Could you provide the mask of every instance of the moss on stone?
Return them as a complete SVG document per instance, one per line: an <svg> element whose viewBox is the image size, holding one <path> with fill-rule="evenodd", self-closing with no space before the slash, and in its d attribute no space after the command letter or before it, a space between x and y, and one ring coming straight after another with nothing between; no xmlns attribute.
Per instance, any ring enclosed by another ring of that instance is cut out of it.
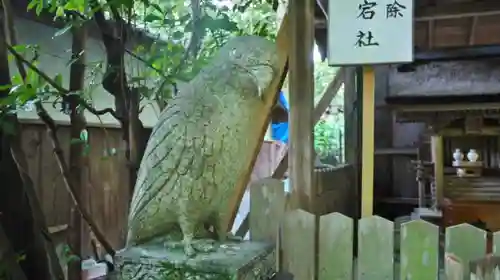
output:
<svg viewBox="0 0 500 280"><path fill-rule="evenodd" d="M211 240L197 240L196 248L204 248L208 250L199 253L193 258L186 257L179 242L169 241L162 243L147 244L142 246L129 248L119 252L116 258L118 273L118 280L236 280L256 280L267 279L274 271L274 250L271 244L252 242L230 242L218 243Z"/></svg>

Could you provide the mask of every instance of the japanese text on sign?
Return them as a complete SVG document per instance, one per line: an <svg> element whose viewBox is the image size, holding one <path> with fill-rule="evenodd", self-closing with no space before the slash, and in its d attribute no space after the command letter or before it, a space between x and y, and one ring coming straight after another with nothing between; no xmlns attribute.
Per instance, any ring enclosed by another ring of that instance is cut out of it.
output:
<svg viewBox="0 0 500 280"><path fill-rule="evenodd" d="M358 7L359 13L358 18L369 20L373 19L376 15L375 7L379 4L375 1L364 0ZM355 46L360 47L375 46L379 46L378 42L374 41L374 36L372 31L366 31L358 30ZM392 18L403 17L403 11L407 9L405 6L396 1L386 5L385 18Z"/></svg>
<svg viewBox="0 0 500 280"><path fill-rule="evenodd" d="M398 62L408 62L413 60L413 0L332 0L329 5L329 60L331 65L352 64L368 64Z"/></svg>

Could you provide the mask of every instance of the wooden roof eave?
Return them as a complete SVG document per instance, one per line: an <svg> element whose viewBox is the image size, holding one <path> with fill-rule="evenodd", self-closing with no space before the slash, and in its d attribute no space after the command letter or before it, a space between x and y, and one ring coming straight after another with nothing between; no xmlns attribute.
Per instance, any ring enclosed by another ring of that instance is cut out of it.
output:
<svg viewBox="0 0 500 280"><path fill-rule="evenodd" d="M439 1L417 0L415 4L415 45L417 52L445 48L479 46L483 45L500 44L500 34L495 26L500 26L500 1L479 0L459 1L443 0ZM316 29L317 37L325 37L327 33L327 23L326 16L318 12L316 14ZM318 41L319 48L321 52L326 52L326 40ZM316 0L322 4L324 9L328 10L328 0Z"/></svg>
<svg viewBox="0 0 500 280"><path fill-rule="evenodd" d="M465 117L471 115L479 115L490 118L500 118L500 103L490 103L474 104L468 103L470 104L461 104L419 105L386 105L382 107L390 109L395 113L396 121L399 122L432 122L436 119L440 118L447 119L456 119Z"/></svg>

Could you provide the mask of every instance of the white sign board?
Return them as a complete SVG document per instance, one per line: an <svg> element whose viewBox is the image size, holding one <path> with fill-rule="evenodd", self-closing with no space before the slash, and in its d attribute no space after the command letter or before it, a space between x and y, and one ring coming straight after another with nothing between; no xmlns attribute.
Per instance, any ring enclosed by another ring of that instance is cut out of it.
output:
<svg viewBox="0 0 500 280"><path fill-rule="evenodd" d="M401 63L413 61L413 0L329 0L328 23L328 59L330 65L349 65L368 64Z"/></svg>

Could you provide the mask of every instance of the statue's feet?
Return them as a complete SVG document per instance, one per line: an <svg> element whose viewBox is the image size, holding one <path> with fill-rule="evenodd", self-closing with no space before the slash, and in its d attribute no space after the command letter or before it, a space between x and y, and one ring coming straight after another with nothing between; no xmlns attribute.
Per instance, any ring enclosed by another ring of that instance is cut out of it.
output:
<svg viewBox="0 0 500 280"><path fill-rule="evenodd" d="M237 236L230 232L229 231L226 235L226 240L238 242L242 242L243 240L243 238L239 236Z"/></svg>
<svg viewBox="0 0 500 280"><path fill-rule="evenodd" d="M191 243L185 243L184 246L184 251L186 256L191 258L192 257L196 256L196 252L194 248Z"/></svg>
<svg viewBox="0 0 500 280"><path fill-rule="evenodd" d="M243 241L243 238L235 235L233 233L229 232L225 232L225 233L216 234L218 235L219 242L231 241L235 242L239 242Z"/></svg>

